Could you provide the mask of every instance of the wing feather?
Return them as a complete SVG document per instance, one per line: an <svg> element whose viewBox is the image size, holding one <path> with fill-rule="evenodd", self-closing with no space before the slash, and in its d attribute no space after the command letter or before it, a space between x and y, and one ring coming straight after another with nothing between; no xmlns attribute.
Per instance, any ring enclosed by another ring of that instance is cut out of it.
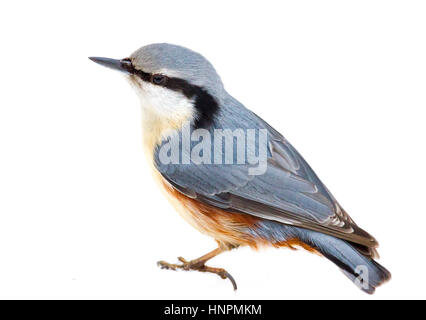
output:
<svg viewBox="0 0 426 320"><path fill-rule="evenodd" d="M268 130L268 165L265 174L257 176L248 175L249 164L232 165L202 164L162 164L159 160L157 151L155 155L155 165L164 178L178 191L190 197L212 206L232 212L244 213L262 218L321 232L371 248L378 246L376 239L360 228L356 224L342 208L304 159L282 135L263 120L234 100L232 100L233 108L224 109L219 117L226 119L227 125L232 124L234 119L235 126L241 125L241 119L245 119L246 128L263 128ZM216 120L223 125L225 121Z"/></svg>

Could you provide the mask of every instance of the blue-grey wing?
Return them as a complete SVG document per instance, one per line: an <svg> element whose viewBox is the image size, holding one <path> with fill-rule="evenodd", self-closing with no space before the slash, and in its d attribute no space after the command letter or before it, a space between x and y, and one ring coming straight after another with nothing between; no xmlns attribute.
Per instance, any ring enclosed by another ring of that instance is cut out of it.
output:
<svg viewBox="0 0 426 320"><path fill-rule="evenodd" d="M155 155L155 165L165 179L175 188L186 195L213 206L233 212L240 212L263 218L322 232L369 247L377 246L376 240L366 232L357 226L337 202L303 158L284 137L265 122L254 114L240 105L234 104L233 108L224 110L217 121L223 126L239 126L243 124L248 128L259 128L266 129L268 133L268 156L266 173L259 175L251 175L247 172L250 166L246 163L238 165L214 164L163 164L159 159L157 151Z"/></svg>

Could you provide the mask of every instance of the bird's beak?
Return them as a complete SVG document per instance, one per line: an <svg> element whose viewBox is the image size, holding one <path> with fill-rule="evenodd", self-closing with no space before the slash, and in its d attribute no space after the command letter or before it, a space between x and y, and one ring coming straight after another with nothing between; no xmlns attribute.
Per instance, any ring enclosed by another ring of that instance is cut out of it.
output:
<svg viewBox="0 0 426 320"><path fill-rule="evenodd" d="M128 59L124 59L120 60L107 58L99 57L90 57L88 58L96 63L108 68L116 70L127 74L131 74L132 72L131 71L133 68L131 61Z"/></svg>

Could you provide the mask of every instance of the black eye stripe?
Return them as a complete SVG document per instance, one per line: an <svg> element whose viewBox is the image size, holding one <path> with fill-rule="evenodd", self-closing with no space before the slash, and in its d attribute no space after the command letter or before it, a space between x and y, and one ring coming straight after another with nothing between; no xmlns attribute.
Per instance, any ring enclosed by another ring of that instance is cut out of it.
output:
<svg viewBox="0 0 426 320"><path fill-rule="evenodd" d="M208 127L212 122L219 109L219 105L213 96L207 92L204 88L194 85L183 79L179 78L167 77L163 84L157 84L174 91L181 93L190 99L195 99L194 105L198 113L197 119L194 122L194 128ZM130 63L127 68L130 73L135 75L144 81L153 83L153 77L159 75L145 72L137 69ZM131 62L130 59L122 59L125 61Z"/></svg>
<svg viewBox="0 0 426 320"><path fill-rule="evenodd" d="M135 71L131 72L140 78L144 81L150 82L151 76L151 74L149 73L144 72L140 70L134 69L133 70Z"/></svg>
<svg viewBox="0 0 426 320"><path fill-rule="evenodd" d="M135 68L134 67L130 59L128 58L126 58L121 60L123 63L123 65L129 73L137 76L140 78L145 81L150 81L151 77L151 74L149 73L144 72Z"/></svg>

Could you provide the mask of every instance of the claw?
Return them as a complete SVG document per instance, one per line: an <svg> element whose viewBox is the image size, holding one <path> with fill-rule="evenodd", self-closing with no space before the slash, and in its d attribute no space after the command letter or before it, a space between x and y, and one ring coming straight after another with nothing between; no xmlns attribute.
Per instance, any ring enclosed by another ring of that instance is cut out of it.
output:
<svg viewBox="0 0 426 320"><path fill-rule="evenodd" d="M234 291L238 290L237 289L237 285L235 280L232 275L228 273L228 272L224 270L224 272L223 279L224 279L228 278L232 284L233 286Z"/></svg>
<svg viewBox="0 0 426 320"><path fill-rule="evenodd" d="M157 264L161 269L172 270L176 271L176 270L179 266L180 265L171 264L164 261L158 261Z"/></svg>

